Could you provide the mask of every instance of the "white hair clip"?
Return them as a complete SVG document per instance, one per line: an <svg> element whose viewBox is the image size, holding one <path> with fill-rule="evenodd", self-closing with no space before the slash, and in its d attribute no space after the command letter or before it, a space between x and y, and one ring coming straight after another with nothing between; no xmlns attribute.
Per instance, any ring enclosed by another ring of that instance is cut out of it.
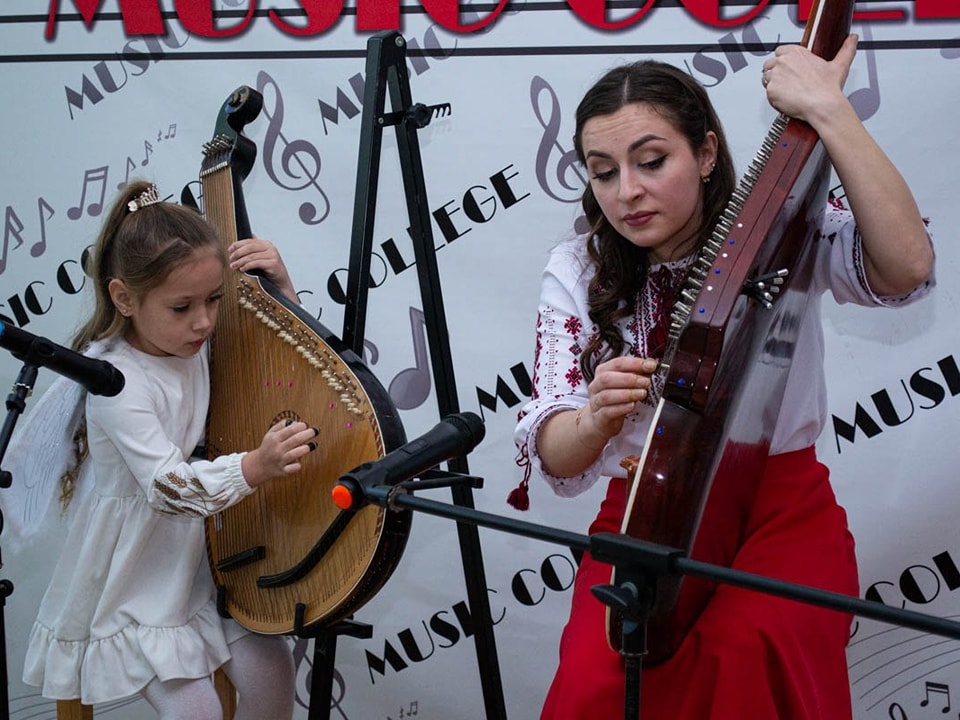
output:
<svg viewBox="0 0 960 720"><path fill-rule="evenodd" d="M147 189L134 199L128 202L127 207L131 213L147 206L161 202L159 195L158 189L155 185L151 184Z"/></svg>

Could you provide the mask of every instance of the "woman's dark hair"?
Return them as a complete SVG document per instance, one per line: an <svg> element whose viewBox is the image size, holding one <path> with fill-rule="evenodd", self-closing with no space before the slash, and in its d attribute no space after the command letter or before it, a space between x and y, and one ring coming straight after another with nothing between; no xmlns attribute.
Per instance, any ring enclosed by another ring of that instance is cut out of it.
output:
<svg viewBox="0 0 960 720"><path fill-rule="evenodd" d="M718 140L716 164L707 182L702 184L702 208L701 223L695 235L698 249L704 243L719 220L736 185L735 171L721 124L704 88L689 74L667 63L646 60L616 67L605 74L586 92L577 109L574 145L579 161L585 163L582 141L583 126L592 118L612 114L629 105L642 102L657 111L684 135L695 154L702 148L709 132L713 131ZM589 284L589 319L599 327L580 355L582 370L588 379L593 377L597 364L605 359L622 354L624 341L615 321L632 313L648 267L648 250L634 245L617 232L604 216L589 184L580 201L591 230L587 239L588 252L597 269Z"/></svg>

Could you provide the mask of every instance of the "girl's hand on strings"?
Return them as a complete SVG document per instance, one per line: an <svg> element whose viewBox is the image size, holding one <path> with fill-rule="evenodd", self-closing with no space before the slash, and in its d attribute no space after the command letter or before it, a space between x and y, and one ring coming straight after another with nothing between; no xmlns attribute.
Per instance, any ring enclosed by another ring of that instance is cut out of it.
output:
<svg viewBox="0 0 960 720"><path fill-rule="evenodd" d="M303 457L317 448L316 438L320 434L318 429L297 421L284 420L277 423L266 433L259 448L245 454L241 462L241 468L245 479L252 488L270 479L298 472L302 468L301 461Z"/></svg>

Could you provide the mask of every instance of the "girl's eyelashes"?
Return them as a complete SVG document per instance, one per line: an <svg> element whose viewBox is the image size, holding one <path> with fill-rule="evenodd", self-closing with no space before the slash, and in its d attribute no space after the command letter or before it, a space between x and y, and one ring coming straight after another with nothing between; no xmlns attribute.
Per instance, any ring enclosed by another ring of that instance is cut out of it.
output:
<svg viewBox="0 0 960 720"><path fill-rule="evenodd" d="M205 302L208 304L213 304L218 303L223 299L223 294L221 293L219 294L213 295L207 298ZM188 311L190 307L190 304L180 305L170 307L172 311L178 313L182 313Z"/></svg>

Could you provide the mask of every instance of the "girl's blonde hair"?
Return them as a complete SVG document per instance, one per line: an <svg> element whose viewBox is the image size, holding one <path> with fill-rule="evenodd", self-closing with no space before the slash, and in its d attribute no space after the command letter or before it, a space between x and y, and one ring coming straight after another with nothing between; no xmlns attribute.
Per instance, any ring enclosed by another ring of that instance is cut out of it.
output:
<svg viewBox="0 0 960 720"><path fill-rule="evenodd" d="M123 188L112 205L96 241L90 273L94 281L95 307L92 315L73 338L73 350L81 351L94 341L113 337L125 331L128 320L120 314L114 306L109 291L109 282L114 279L121 279L136 299L140 299L164 282L173 270L192 258L200 250L213 251L226 265L226 252L215 229L195 210L173 203L160 201L141 205L139 201L144 194L149 194L153 186L145 181L133 181Z"/></svg>

